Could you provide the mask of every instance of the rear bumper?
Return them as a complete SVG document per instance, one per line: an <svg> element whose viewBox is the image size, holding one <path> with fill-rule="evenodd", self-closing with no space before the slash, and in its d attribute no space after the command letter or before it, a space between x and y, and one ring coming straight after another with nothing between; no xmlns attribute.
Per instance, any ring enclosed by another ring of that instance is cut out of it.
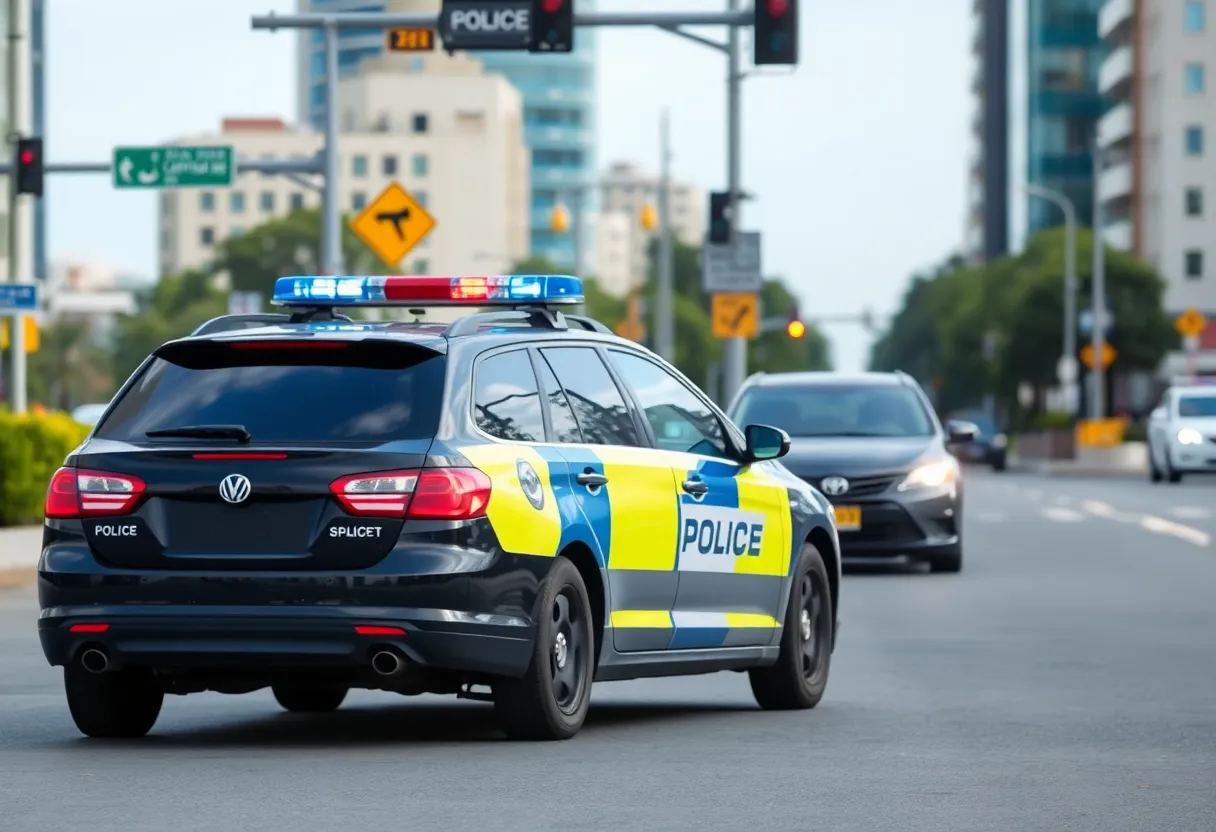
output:
<svg viewBox="0 0 1216 832"><path fill-rule="evenodd" d="M479 621L467 614L438 610L335 608L326 611L237 607L223 609L170 607L132 608L99 606L86 609L46 609L37 624L44 655L52 665L69 664L87 648L102 648L113 666L139 665L167 672L219 670L254 672L363 671L370 667L373 654L390 648L417 667L477 674L520 677L526 670L531 657L534 629L528 621ZM366 625L400 629L403 633L362 635L355 628ZM107 624L106 632L71 632L73 624Z"/></svg>

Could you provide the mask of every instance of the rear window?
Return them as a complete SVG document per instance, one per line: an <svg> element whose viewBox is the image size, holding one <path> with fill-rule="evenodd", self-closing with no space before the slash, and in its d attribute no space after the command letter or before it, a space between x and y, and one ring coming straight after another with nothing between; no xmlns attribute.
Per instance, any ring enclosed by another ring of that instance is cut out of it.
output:
<svg viewBox="0 0 1216 832"><path fill-rule="evenodd" d="M445 357L407 344L340 342L310 342L301 347L205 342L181 344L162 349L97 429L96 437L128 442L148 442L147 431L199 425L242 425L256 442L284 443L335 442L378 443L431 437L436 433L443 395Z"/></svg>

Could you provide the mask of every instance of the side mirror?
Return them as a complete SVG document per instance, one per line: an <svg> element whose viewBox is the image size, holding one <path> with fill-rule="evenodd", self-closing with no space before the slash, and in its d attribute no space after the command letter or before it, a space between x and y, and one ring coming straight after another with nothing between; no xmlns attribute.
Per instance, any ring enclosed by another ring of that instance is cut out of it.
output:
<svg viewBox="0 0 1216 832"><path fill-rule="evenodd" d="M782 430L770 426L753 424L745 427L744 432L746 440L745 457L747 462L777 459L784 456L789 452L791 445L789 436Z"/></svg>
<svg viewBox="0 0 1216 832"><path fill-rule="evenodd" d="M1161 421L1167 418L1166 407L1158 407L1151 411L1149 419L1152 421Z"/></svg>
<svg viewBox="0 0 1216 832"><path fill-rule="evenodd" d="M947 424L947 430L949 442L953 444L963 444L973 442L978 436L980 432L978 426L974 423L961 420L950 420Z"/></svg>

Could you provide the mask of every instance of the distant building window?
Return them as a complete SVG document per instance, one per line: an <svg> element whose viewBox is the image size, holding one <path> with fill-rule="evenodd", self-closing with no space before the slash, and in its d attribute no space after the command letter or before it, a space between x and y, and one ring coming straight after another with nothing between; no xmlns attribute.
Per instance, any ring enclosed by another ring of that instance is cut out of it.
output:
<svg viewBox="0 0 1216 832"><path fill-rule="evenodd" d="M385 155L382 160L382 174L385 176L395 176L398 170L397 157L393 155Z"/></svg>
<svg viewBox="0 0 1216 832"><path fill-rule="evenodd" d="M1204 258L1202 250L1190 250L1185 253L1185 274L1188 280L1198 280L1203 277L1204 265Z"/></svg>
<svg viewBox="0 0 1216 832"><path fill-rule="evenodd" d="M263 212L270 213L275 210L275 193L270 191L263 191L260 195L260 207Z"/></svg>
<svg viewBox="0 0 1216 832"><path fill-rule="evenodd" d="M292 211L297 211L303 209L305 204L303 193L296 192L291 194L290 199L290 206Z"/></svg>
<svg viewBox="0 0 1216 832"><path fill-rule="evenodd" d="M429 167L429 158L424 154L415 154L412 158L412 172L415 177L424 177L428 175Z"/></svg>
<svg viewBox="0 0 1216 832"><path fill-rule="evenodd" d="M209 247L215 244L215 236L214 229L211 227L202 227L200 230L200 242L202 246Z"/></svg>
<svg viewBox="0 0 1216 832"><path fill-rule="evenodd" d="M1204 31L1205 27L1205 4L1204 0L1187 0L1184 11L1184 26L1186 31L1192 33L1198 33Z"/></svg>
<svg viewBox="0 0 1216 832"><path fill-rule="evenodd" d="M1186 128L1185 135L1185 148L1187 155L1196 156L1202 155L1204 151L1204 135L1202 126L1197 125L1193 125Z"/></svg>
<svg viewBox="0 0 1216 832"><path fill-rule="evenodd" d="M1196 187L1186 189L1185 196L1185 211L1187 216L1196 217L1202 217L1204 208L1203 203L1203 189Z"/></svg>
<svg viewBox="0 0 1216 832"><path fill-rule="evenodd" d="M245 198L243 192L238 191L230 192L230 211L233 213L243 213L245 209Z"/></svg>
<svg viewBox="0 0 1216 832"><path fill-rule="evenodd" d="M428 132L429 128L429 120L427 114L423 113L415 113L412 118L412 129L415 134L424 134Z"/></svg>
<svg viewBox="0 0 1216 832"><path fill-rule="evenodd" d="M414 191L412 195L417 203L424 208L428 208L428 194L424 191Z"/></svg>
<svg viewBox="0 0 1216 832"><path fill-rule="evenodd" d="M1186 64L1184 71L1184 80L1185 90L1187 94L1200 94L1204 92L1205 82L1204 64L1193 62Z"/></svg>
<svg viewBox="0 0 1216 832"><path fill-rule="evenodd" d="M356 211L362 210L366 204L366 195L362 192L354 192L352 195L352 209Z"/></svg>
<svg viewBox="0 0 1216 832"><path fill-rule="evenodd" d="M202 213L210 213L214 211L215 207L215 195L211 192L201 192L199 198L199 208Z"/></svg>
<svg viewBox="0 0 1216 832"><path fill-rule="evenodd" d="M368 169L367 158L365 155L355 155L352 160L352 175L356 177L366 177Z"/></svg>

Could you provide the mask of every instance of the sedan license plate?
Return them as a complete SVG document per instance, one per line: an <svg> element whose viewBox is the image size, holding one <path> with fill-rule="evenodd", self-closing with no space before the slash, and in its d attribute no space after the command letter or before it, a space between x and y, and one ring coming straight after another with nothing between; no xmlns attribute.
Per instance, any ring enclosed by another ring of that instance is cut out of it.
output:
<svg viewBox="0 0 1216 832"><path fill-rule="evenodd" d="M839 531L855 531L861 528L861 506L844 506L836 505L834 509L836 524Z"/></svg>

